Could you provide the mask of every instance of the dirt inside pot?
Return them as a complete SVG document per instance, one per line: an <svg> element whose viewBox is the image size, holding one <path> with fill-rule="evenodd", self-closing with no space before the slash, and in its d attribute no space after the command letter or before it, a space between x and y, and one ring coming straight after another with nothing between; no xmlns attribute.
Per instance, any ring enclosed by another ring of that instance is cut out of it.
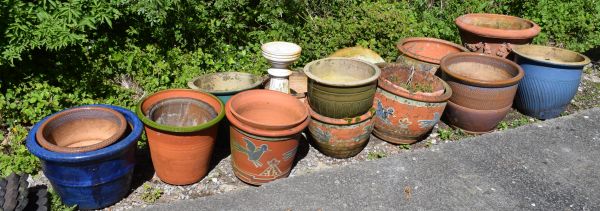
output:
<svg viewBox="0 0 600 211"><path fill-rule="evenodd" d="M531 58L546 61L557 62L572 63L576 63L583 62L587 59L575 52L570 51L558 48L542 46L528 45L522 46L514 46L518 51L518 53Z"/></svg>
<svg viewBox="0 0 600 211"><path fill-rule="evenodd" d="M220 92L233 91L251 88L253 86L262 81L262 77L249 74L229 73L221 73L219 74L212 74L205 77L198 78L198 80L194 81L194 85L203 90L210 92Z"/></svg>
<svg viewBox="0 0 600 211"><path fill-rule="evenodd" d="M202 101L190 98L172 98L170 99L166 99L159 102L152 106L146 114L147 117L159 124L178 127L190 127L199 125L207 122L213 119L217 116L217 112L209 104Z"/></svg>
<svg viewBox="0 0 600 211"><path fill-rule="evenodd" d="M89 112L77 112L55 119L46 126L42 132L45 139L50 143L60 147L67 147L71 148L80 147L84 147L94 145L104 141L119 133L121 125L118 124L118 118L108 113L103 113L97 112L93 113Z"/></svg>
<svg viewBox="0 0 600 211"><path fill-rule="evenodd" d="M460 61L453 63L448 66L448 70L455 74L463 77L481 81L500 81L509 79L514 77L510 72L506 71L508 67L509 68L513 68L505 64L497 62L489 61L481 62L474 59L465 59L464 61Z"/></svg>
<svg viewBox="0 0 600 211"><path fill-rule="evenodd" d="M486 17L478 16L480 17L468 18L464 18L463 20L465 23L481 27L498 29L511 30L520 30L532 28L534 26L529 22L520 18L516 18L505 17L499 18L494 16L490 17Z"/></svg>
<svg viewBox="0 0 600 211"><path fill-rule="evenodd" d="M443 84L438 80L436 80L434 75L424 72L418 71L411 67L397 66L392 65L387 67L383 69L382 74L382 78L384 78L388 81L395 85L403 88L412 93L418 92L427 93L437 92L444 89Z"/></svg>

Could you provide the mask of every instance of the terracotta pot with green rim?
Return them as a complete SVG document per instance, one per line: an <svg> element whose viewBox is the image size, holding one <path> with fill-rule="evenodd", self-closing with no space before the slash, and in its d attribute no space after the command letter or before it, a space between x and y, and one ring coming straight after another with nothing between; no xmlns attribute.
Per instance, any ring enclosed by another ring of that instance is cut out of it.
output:
<svg viewBox="0 0 600 211"><path fill-rule="evenodd" d="M376 87L376 81L380 74L380 69L374 64L357 59L333 57L312 61L304 67L304 72L309 79L308 84L308 100L311 107L314 111L322 115L333 118L338 118L355 117L364 114L371 108Z"/></svg>
<svg viewBox="0 0 600 211"><path fill-rule="evenodd" d="M369 141L370 135L373 129L373 117L375 114L375 107L372 107L369 111L362 115L356 117L339 119L327 117L319 114L312 110L306 102L306 106L309 110L312 120L308 127L309 133L314 141L316 148L324 154L328 156L341 159L355 156L362 151Z"/></svg>
<svg viewBox="0 0 600 211"><path fill-rule="evenodd" d="M448 106L446 111L448 123L452 126L460 128L469 133L484 133L492 131L498 124L508 113L513 102L517 89L519 81L523 78L524 73L521 67L509 60L495 56L477 53L457 53L443 57L440 67L442 69L443 77L453 90L453 94L449 101L457 106Z"/></svg>
<svg viewBox="0 0 600 211"><path fill-rule="evenodd" d="M409 38L405 38L396 44L396 48L400 51L400 55L395 62L400 63L410 66L414 66L415 70L426 71L435 74L439 68L440 60L445 56L449 54L461 52L468 52L467 49L457 44L441 39L421 37L413 37Z"/></svg>
<svg viewBox="0 0 600 211"><path fill-rule="evenodd" d="M157 92L141 100L135 112L145 125L153 165L157 175L164 182L175 185L185 185L195 183L205 176L209 168L209 164L217 133L218 124L224 116L224 105L218 98L211 94L189 89L170 89Z"/></svg>
<svg viewBox="0 0 600 211"><path fill-rule="evenodd" d="M378 81L378 87L375 97L376 110L375 125L373 134L381 139L394 144L411 144L423 139L439 121L444 111L447 104L447 100L452 96L453 92L449 85L435 75L420 71L414 70L408 66L400 64L388 64L382 69L382 73Z"/></svg>
<svg viewBox="0 0 600 211"><path fill-rule="evenodd" d="M192 89L210 93L216 96L225 103L234 95L242 91L259 88L265 81L266 77L242 72L220 72L218 73L212 73L196 77L188 82L188 87Z"/></svg>
<svg viewBox="0 0 600 211"><path fill-rule="evenodd" d="M301 136L300 134L309 124L308 112L304 104L291 95L271 90L248 90L232 97L226 104L226 115L231 124L230 129L231 160L234 173L240 180L253 185L260 185L289 175L294 160Z"/></svg>

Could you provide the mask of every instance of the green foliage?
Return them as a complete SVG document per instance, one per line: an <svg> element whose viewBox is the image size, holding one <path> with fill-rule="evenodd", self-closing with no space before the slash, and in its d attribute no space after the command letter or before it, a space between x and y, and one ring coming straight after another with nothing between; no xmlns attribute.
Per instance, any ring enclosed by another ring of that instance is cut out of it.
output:
<svg viewBox="0 0 600 211"><path fill-rule="evenodd" d="M61 200L59 195L52 189L49 189L48 194L49 192L49 196L50 210L65 211L75 211L77 206L75 205L71 207L68 206L63 204Z"/></svg>
<svg viewBox="0 0 600 211"><path fill-rule="evenodd" d="M367 156L367 160L374 160L382 158L387 157L387 154L385 152L381 151L370 151L372 152L368 152Z"/></svg>
<svg viewBox="0 0 600 211"><path fill-rule="evenodd" d="M497 130L502 130L519 127L525 125L532 123L534 121L530 121L527 117L523 116L522 117L511 120L504 120L500 122L497 128L499 129Z"/></svg>
<svg viewBox="0 0 600 211"><path fill-rule="evenodd" d="M16 126L9 129L7 134L0 142L0 164L0 177L5 177L9 175L14 172L21 173L36 174L40 167L40 162L35 156L31 155L27 149L24 144L24 140L27 135L27 129L21 126Z"/></svg>
<svg viewBox="0 0 600 211"><path fill-rule="evenodd" d="M404 150L409 150L413 147L409 144L401 144L397 146L399 147L397 148Z"/></svg>
<svg viewBox="0 0 600 211"><path fill-rule="evenodd" d="M147 182L143 184L143 188L141 196L142 200L148 203L153 203L157 201L162 195L163 194L163 190L159 188L153 187Z"/></svg>

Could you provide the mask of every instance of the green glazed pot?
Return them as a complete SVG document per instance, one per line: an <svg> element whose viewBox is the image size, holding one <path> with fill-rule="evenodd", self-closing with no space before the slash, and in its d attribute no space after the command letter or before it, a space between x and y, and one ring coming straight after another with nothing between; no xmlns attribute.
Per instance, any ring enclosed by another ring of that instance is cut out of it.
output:
<svg viewBox="0 0 600 211"><path fill-rule="evenodd" d="M372 106L377 84L377 79L381 73L380 69L376 65L356 59L346 58L326 58L311 62L304 67L304 72L309 79L308 86L308 99L310 107L317 113L327 117L336 118L356 117L366 113Z"/></svg>

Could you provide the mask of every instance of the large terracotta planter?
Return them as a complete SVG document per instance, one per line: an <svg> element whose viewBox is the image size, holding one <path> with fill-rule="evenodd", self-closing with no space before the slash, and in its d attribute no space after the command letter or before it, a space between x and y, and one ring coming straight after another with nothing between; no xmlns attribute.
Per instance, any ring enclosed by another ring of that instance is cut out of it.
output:
<svg viewBox="0 0 600 211"><path fill-rule="evenodd" d="M47 117L34 125L26 140L26 146L30 152L41 160L43 173L48 179L63 203L68 206L77 205L79 209L100 209L116 203L128 194L130 190L130 186L135 165L135 153L137 146L137 142L143 130L143 124L134 113L121 107L106 105L89 105L93 107L107 108L120 113L126 120L128 128L122 136L112 144L96 150L76 153L66 153L51 151L41 146L36 139L36 134L45 123L54 116ZM88 108L88 106L73 108L76 109ZM67 109L66 112L72 109Z"/></svg>
<svg viewBox="0 0 600 211"><path fill-rule="evenodd" d="M455 23L458 27L463 45L473 52L478 52L501 57L505 57L510 53L511 49L510 44L530 44L534 37L538 35L541 29L537 24L529 20L511 16L495 14L466 14L455 19Z"/></svg>
<svg viewBox="0 0 600 211"><path fill-rule="evenodd" d="M206 93L189 89L170 89L155 93L141 100L137 107L136 113L144 123L152 160L156 173L161 180L167 183L175 185L185 185L195 183L205 176L208 170L219 122L224 117L224 107L222 102L213 95Z"/></svg>
<svg viewBox="0 0 600 211"><path fill-rule="evenodd" d="M518 91L515 100L515 107L524 114L540 119L548 119L558 117L567 107L577 92L580 83L583 67L590 63L590 59L583 55L575 52L563 49L551 47L532 45L524 45L522 46L516 46L512 49L515 54L515 60L523 69L525 73L524 78L520 81Z"/></svg>
<svg viewBox="0 0 600 211"><path fill-rule="evenodd" d="M110 145L121 138L127 127L127 122L121 113L109 108L87 106L67 110L55 114L42 124L36 134L36 138L39 144L45 148L52 151L66 153L77 153L97 150Z"/></svg>
<svg viewBox="0 0 600 211"><path fill-rule="evenodd" d="M304 72L309 79L308 86L308 98L311 108L316 112L322 115L333 118L340 118L355 117L364 114L370 109L373 104L373 99L376 88L376 81L380 74L380 69L372 63L356 59L344 58L326 58L310 62L304 68Z"/></svg>
<svg viewBox="0 0 600 211"><path fill-rule="evenodd" d="M524 74L522 69L515 63L499 57L476 53L459 53L445 56L441 62L441 68L443 72L443 77L452 89L453 94L449 101L449 105L446 111L448 123L452 126L460 128L470 133L484 133L493 130L509 111L515 96L519 82Z"/></svg>
<svg viewBox="0 0 600 211"><path fill-rule="evenodd" d="M253 185L260 185L289 175L294 161L302 130L307 127L310 121L307 110L303 103L292 96L280 92L269 90L249 90L233 96L226 104L226 115L231 124L230 129L231 161L234 173L240 180Z"/></svg>
<svg viewBox="0 0 600 211"><path fill-rule="evenodd" d="M411 91L399 85L405 84L410 76L412 71L410 67L402 65L388 65L382 69L382 73L378 81L378 87L375 97L375 101L377 109L373 134L385 141L396 144L411 144L420 140L437 124L445 109L447 100L452 96L452 90L446 82L435 76L426 72L416 71L412 74L411 86L420 85L429 85L432 90L428 92L418 91Z"/></svg>
<svg viewBox="0 0 600 211"><path fill-rule="evenodd" d="M266 77L255 75L249 73L237 72L222 72L218 73L214 73L200 76L193 79L188 82L188 87L192 89L210 93L216 96L225 103L234 95L242 91L253 89L257 88L263 84L266 78Z"/></svg>
<svg viewBox="0 0 600 211"><path fill-rule="evenodd" d="M356 117L339 119L331 118L321 115L312 110L308 104L305 105L309 110L312 120L308 127L309 132L318 150L328 156L336 158L347 158L352 157L361 152L368 143L374 124L373 117L376 110L374 107L364 114Z"/></svg>
<svg viewBox="0 0 600 211"><path fill-rule="evenodd" d="M396 62L415 68L416 70L425 71L435 74L439 67L440 61L443 57L449 54L461 52L469 52L466 48L451 42L444 40L432 38L418 37L402 39L400 42L396 44L396 48L400 51L400 55L397 59Z"/></svg>

